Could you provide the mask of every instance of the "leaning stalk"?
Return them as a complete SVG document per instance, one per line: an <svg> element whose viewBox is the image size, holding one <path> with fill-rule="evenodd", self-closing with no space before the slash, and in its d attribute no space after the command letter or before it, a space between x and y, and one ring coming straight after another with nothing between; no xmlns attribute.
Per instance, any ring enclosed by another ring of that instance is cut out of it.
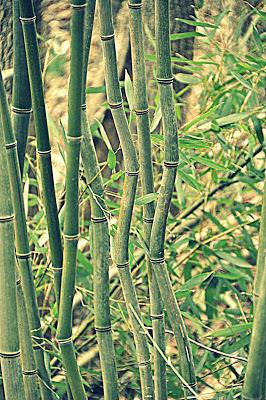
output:
<svg viewBox="0 0 266 400"><path fill-rule="evenodd" d="M138 0L132 0L128 3L130 14L130 35L133 77L133 82L136 119L139 142L140 176L142 184L142 194L146 195L154 192L152 165L149 112L147 94L147 89L144 52L142 13L142 3ZM153 339L162 352L165 353L165 332L163 307L159 289L154 275L151 268L149 257L146 257L146 264L148 269L150 300L150 307L153 330ZM166 369L166 365L164 360L156 348L154 348L154 375L155 399L167 399ZM143 207L144 239L147 247L149 248L151 229L154 216L154 202L150 202Z"/></svg>
<svg viewBox="0 0 266 400"><path fill-rule="evenodd" d="M123 194L121 202L116 236L114 240L114 248L113 257L114 261L117 266L132 328L137 352L137 360L139 365L142 394L143 398L153 398L153 385L149 351L146 337L138 321L135 317L134 312L141 320L141 314L132 278L129 267L128 256L128 246L133 207L136 190L138 175L138 164L134 145L131 136L122 103L122 98L119 84L116 55L112 18L111 5L111 0L99 0L100 31L102 42L103 52L105 64L105 75L107 94L109 104L118 134L123 153L126 171L123 189Z"/></svg>
<svg viewBox="0 0 266 400"><path fill-rule="evenodd" d="M64 258L59 310L59 317L57 331L57 339L61 350L63 361L71 391L74 400L82 400L87 398L82 382L81 376L77 365L72 338L72 307L75 285L76 261L79 232L79 168L81 133L81 114L83 79L83 59L84 27L84 15L86 3L84 5L82 0L72 0L71 31L71 53L70 74L69 93L68 116L68 141L67 148L66 181L65 216L64 227Z"/></svg>
<svg viewBox="0 0 266 400"><path fill-rule="evenodd" d="M174 332L179 349L181 373L186 382L194 389L196 385L195 372L192 354L185 326L174 294L164 258L164 244L167 219L168 214L175 183L176 173L176 169L178 165L178 146L177 123L173 99L173 81L171 63L169 32L169 0L155 0L156 51L157 61L157 80L159 85L159 89L165 145L164 153L164 163L162 181L158 197L152 229L150 244L150 259L152 266L171 325ZM185 397L193 394L189 389L185 388Z"/></svg>
<svg viewBox="0 0 266 400"><path fill-rule="evenodd" d="M16 263L14 247L14 215L12 206L9 179L6 167L7 163L4 135L1 122L0 125L0 185L1 189L0 200L0 328L1 332L0 337L0 357L5 396L5 400L25 400L25 396L20 361L20 353L18 327L16 297Z"/></svg>
<svg viewBox="0 0 266 400"><path fill-rule="evenodd" d="M44 99L42 79L36 32L35 19L32 0L19 0L21 17L26 53L28 68L32 100L32 104L36 135L37 143L37 150L39 157L42 186L49 238L52 266L54 274L55 290L56 295L60 293L62 266L62 248L54 185L53 174L51 160L51 152ZM57 295L57 303L59 303L59 299Z"/></svg>
<svg viewBox="0 0 266 400"><path fill-rule="evenodd" d="M110 309L109 300L109 254L110 254L108 222L105 213L106 207L104 199L104 189L90 128L87 120L86 109L86 95L85 91L86 85L87 70L95 6L96 1L88 1L86 13L85 45L84 58L84 93L82 109L82 132L83 140L81 146L81 154L87 182L91 192L90 200L91 210L92 232L92 256L93 266L94 304L95 327L99 351L104 389L104 395L106 399L115 400L119 398L117 375L114 346L112 338Z"/></svg>
<svg viewBox="0 0 266 400"><path fill-rule="evenodd" d="M31 109L31 99L29 81L26 57L24 43L22 28L19 18L19 0L13 0L13 58L13 79L12 102L13 125L18 144L18 157L21 174L23 174L23 168L28 135L28 131Z"/></svg>
<svg viewBox="0 0 266 400"><path fill-rule="evenodd" d="M26 305L29 324L32 334L34 345L36 362L41 380L46 383L41 386L43 398L53 399L50 380L44 362L43 339L37 302L32 271L31 259L31 255L28 238L26 219L24 205L23 192L20 172L17 151L17 143L12 128L6 95L1 74L0 72L0 111L5 139L5 144L7 153L7 157L13 207L15 214L15 234L16 254L19 265L19 270L22 282Z"/></svg>

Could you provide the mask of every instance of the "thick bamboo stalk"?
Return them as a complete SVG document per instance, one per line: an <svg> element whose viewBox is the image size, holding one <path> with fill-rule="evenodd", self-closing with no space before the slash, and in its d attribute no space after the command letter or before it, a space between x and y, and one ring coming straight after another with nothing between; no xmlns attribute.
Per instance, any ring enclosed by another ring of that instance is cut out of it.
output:
<svg viewBox="0 0 266 400"><path fill-rule="evenodd" d="M135 317L134 311L141 321L141 313L129 267L128 256L128 246L133 207L136 190L138 175L138 164L134 145L131 136L122 103L122 99L118 76L113 24L112 21L111 0L99 0L100 31L102 42L103 52L105 64L105 77L108 101L118 134L122 149L126 171L123 189L123 194L121 202L118 223L117 232L114 242L113 260L118 268L120 278L124 296L126 302L135 342L137 357L140 373L142 395L144 399L149 398L153 398L153 385L149 350L146 337L138 321Z"/></svg>
<svg viewBox="0 0 266 400"><path fill-rule="evenodd" d="M81 113L83 82L84 29L84 16L86 3L82 0L73 0L71 6L72 10L71 21L71 53L68 116L68 139L67 148L66 181L65 216L64 225L64 258L59 310L59 317L57 331L57 339L61 350L63 362L66 372L68 381L74 400L81 400L87 397L83 386L81 376L77 365L72 338L72 307L75 285L76 261L79 232L79 168L81 136Z"/></svg>
<svg viewBox="0 0 266 400"><path fill-rule="evenodd" d="M62 248L60 231L58 218L51 158L51 152L44 99L42 79L39 54L36 34L35 17L32 4L32 0L19 0L22 26L26 51L32 101L33 112L37 143L37 151L39 156L41 177L42 186L49 238L52 266L54 274L55 290L56 295L60 293L62 266ZM56 302L59 303L59 297Z"/></svg>
<svg viewBox="0 0 266 400"><path fill-rule="evenodd" d="M20 353L18 327L16 295L16 264L14 242L14 215L12 207L10 187L8 173L6 166L7 160L4 137L4 133L0 122L0 185L1 189L0 206L0 326L1 333L0 336L0 356L5 395L5 400L26 400L24 391L22 373L20 362Z"/></svg>
<svg viewBox="0 0 266 400"><path fill-rule="evenodd" d="M36 363L40 377L45 382L41 386L43 398L53 399L50 380L44 363L43 342L40 320L33 278L31 260L31 255L29 245L24 204L23 192L20 172L17 151L17 143L13 132L6 95L1 74L0 72L0 111L5 139L9 175L13 207L15 214L15 232L16 254L18 261L27 310L27 315L34 343Z"/></svg>
<svg viewBox="0 0 266 400"><path fill-rule="evenodd" d="M87 71L95 7L96 0L91 1L87 1L85 39L84 64L84 90L82 110L82 134L83 138L81 146L81 153L86 179L91 191L90 201L91 209L92 233L92 258L93 266L94 304L95 327L100 358L104 390L104 398L114 400L119 399L117 372L116 367L114 346L112 338L110 309L109 298L109 270L110 242L108 223L105 213L106 207L104 199L104 189L96 154L90 129L87 119L86 110L86 91Z"/></svg>
<svg viewBox="0 0 266 400"><path fill-rule="evenodd" d="M170 43L169 36L169 0L155 0L156 51L157 63L157 78L159 89L165 145L164 152L164 163L162 180L156 207L150 242L150 258L161 294L179 349L181 373L183 377L189 385L194 390L196 386L196 382L194 366L192 354L185 326L174 294L164 258L164 244L166 227L169 208L175 183L176 173L176 169L178 165L178 146L177 123L173 99L173 81L171 65ZM195 397L186 386L184 389L185 397L190 396Z"/></svg>
<svg viewBox="0 0 266 400"><path fill-rule="evenodd" d="M142 10L142 3L138 0L132 0L128 3L130 14L130 36L133 76L134 102L136 117L139 145L140 175L142 186L142 194L146 195L154 192L153 179L151 145L149 112L147 94L147 89L144 52ZM159 289L154 275L151 268L149 257L146 257L146 263L148 270L150 301L150 308L153 330L153 336L154 340L164 354L165 352L165 330L163 306ZM154 374L155 400L167 399L166 368L165 362L156 348L154 346ZM150 238L155 206L153 201L143 207L144 238L147 248L149 248Z"/></svg>
<svg viewBox="0 0 266 400"><path fill-rule="evenodd" d="M18 155L21 174L23 173L24 160L28 136L28 132L31 109L31 98L28 73L25 49L22 28L19 18L20 15L19 10L19 0L13 0L13 79L12 102L13 124L14 130L18 144Z"/></svg>

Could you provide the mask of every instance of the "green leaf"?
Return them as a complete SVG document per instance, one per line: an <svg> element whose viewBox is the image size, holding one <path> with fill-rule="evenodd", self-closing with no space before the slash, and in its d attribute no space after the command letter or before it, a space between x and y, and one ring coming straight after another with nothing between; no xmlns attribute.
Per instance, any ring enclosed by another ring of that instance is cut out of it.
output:
<svg viewBox="0 0 266 400"><path fill-rule="evenodd" d="M219 171L228 171L228 168L220 164L216 163L216 162L204 157L196 156L190 156L190 158L191 158L197 162L198 162L209 167Z"/></svg>
<svg viewBox="0 0 266 400"><path fill-rule="evenodd" d="M140 206L145 205L154 201L157 199L158 195L157 193L151 193L138 197L135 201L135 205L136 205Z"/></svg>
<svg viewBox="0 0 266 400"><path fill-rule="evenodd" d="M252 90L253 89L251 83L249 82L245 79L238 73L233 71L231 71L231 75L245 87L250 90Z"/></svg>
<svg viewBox="0 0 266 400"><path fill-rule="evenodd" d="M132 111L134 107L134 100L133 85L130 77L126 69L125 74L125 90L126 96L129 106L130 111Z"/></svg>
<svg viewBox="0 0 266 400"><path fill-rule="evenodd" d="M233 256L231 254L221 251L216 251L215 254L219 257L232 264L236 266L242 267L245 268L249 268L252 266L246 260L239 257Z"/></svg>
<svg viewBox="0 0 266 400"><path fill-rule="evenodd" d="M202 191L204 190L203 186L193 177L190 175L186 173L182 170L179 169L178 172L179 175L182 180L190 186L197 190Z"/></svg>
<svg viewBox="0 0 266 400"><path fill-rule="evenodd" d="M98 87L90 87L86 88L86 93L90 94L105 93L106 93L106 89L105 86L100 86Z"/></svg>
<svg viewBox="0 0 266 400"><path fill-rule="evenodd" d="M210 142L205 139L192 139L185 137L180 137L179 139L179 143L181 148L194 149L207 149L211 147L211 142Z"/></svg>
<svg viewBox="0 0 266 400"><path fill-rule="evenodd" d="M96 120L98 124L98 128L99 126L101 136L108 150L112 150L112 147L107 134L105 130L103 124L102 126L101 122L96 119Z"/></svg>
<svg viewBox="0 0 266 400"><path fill-rule="evenodd" d="M154 114L153 119L151 123L150 130L152 132L156 129L162 117L161 111L161 107L159 106L158 106Z"/></svg>
<svg viewBox="0 0 266 400"><path fill-rule="evenodd" d="M114 170L116 165L116 155L112 149L109 149L108 154L107 161L108 167L112 170Z"/></svg>
<svg viewBox="0 0 266 400"><path fill-rule="evenodd" d="M186 290L190 290L196 286L200 285L201 284L213 274L213 272L206 272L208 273L204 273L198 274L192 277L192 278L185 282L181 289L182 291Z"/></svg>
<svg viewBox="0 0 266 400"><path fill-rule="evenodd" d="M206 35L199 32L183 32L185 33L181 33L171 34L170 36L170 40L173 41L177 40L190 38L197 37L206 37Z"/></svg>
<svg viewBox="0 0 266 400"><path fill-rule="evenodd" d="M252 322L249 323L233 325L230 327L221 329L210 333L209 332L204 336L213 337L231 337L231 336L246 332L252 328L253 324Z"/></svg>
<svg viewBox="0 0 266 400"><path fill-rule="evenodd" d="M257 112L258 111L254 110L250 112L244 112L231 114L224 117L217 118L215 121L216 121L217 125L221 127L239 122L243 120L248 118L257 113ZM200 126L199 125L199 129L210 130L212 125L212 122L207 122Z"/></svg>
<svg viewBox="0 0 266 400"><path fill-rule="evenodd" d="M193 75L189 74L188 74L179 73L174 75L176 80L182 83L191 84L198 84L202 82L201 78L197 77Z"/></svg>
<svg viewBox="0 0 266 400"><path fill-rule="evenodd" d="M191 20L179 18L175 18L175 20L186 23L188 25L198 27L196 26L210 28L214 28L216 29L220 27L218 26L210 23L198 21Z"/></svg>

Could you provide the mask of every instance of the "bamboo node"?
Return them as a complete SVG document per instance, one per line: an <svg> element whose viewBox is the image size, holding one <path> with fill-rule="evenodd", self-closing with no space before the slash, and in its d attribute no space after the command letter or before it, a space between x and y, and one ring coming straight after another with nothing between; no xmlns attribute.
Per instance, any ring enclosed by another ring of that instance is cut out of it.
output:
<svg viewBox="0 0 266 400"><path fill-rule="evenodd" d="M105 217L94 218L96 217L91 217L91 222L96 223L96 224L99 223L107 222L107 218L104 216Z"/></svg>
<svg viewBox="0 0 266 400"><path fill-rule="evenodd" d="M134 4L128 3L128 7L132 9L138 9L142 8L143 4L141 3Z"/></svg>
<svg viewBox="0 0 266 400"><path fill-rule="evenodd" d="M172 84L174 80L174 78L173 77L169 78L157 78L158 85L159 84L165 85Z"/></svg>
<svg viewBox="0 0 266 400"><path fill-rule="evenodd" d="M73 240L77 240L79 239L79 235L80 234L72 235L63 234L63 237L64 239L69 241Z"/></svg>
<svg viewBox="0 0 266 400"><path fill-rule="evenodd" d="M126 175L129 176L138 176L139 172L139 170L137 171L126 171Z"/></svg>
<svg viewBox="0 0 266 400"><path fill-rule="evenodd" d="M16 148L17 146L17 141L14 142L5 144L5 145L6 150L13 149L11 148Z"/></svg>
<svg viewBox="0 0 266 400"><path fill-rule="evenodd" d="M43 341L39 343L34 343L32 347L33 347L33 350L38 350L42 349L45 345L45 341ZM36 341L36 338L35 339Z"/></svg>
<svg viewBox="0 0 266 400"><path fill-rule="evenodd" d="M152 225L154 218L151 218L143 217L143 221L147 223L151 223Z"/></svg>
<svg viewBox="0 0 266 400"><path fill-rule="evenodd" d="M80 143L82 139L82 136L71 136L67 135L67 140L70 142L75 142Z"/></svg>
<svg viewBox="0 0 266 400"><path fill-rule="evenodd" d="M191 384L187 384L189 385L189 388L185 385L183 383L183 387L187 389L192 388L196 387L197 386L197 382L195 382Z"/></svg>
<svg viewBox="0 0 266 400"><path fill-rule="evenodd" d="M150 258L150 261L153 265L153 263L156 264L161 264L165 262L165 258L163 257L159 258L153 258L155 259Z"/></svg>
<svg viewBox="0 0 266 400"><path fill-rule="evenodd" d="M0 357L8 359L15 358L19 357L21 352L20 351L19 349L18 351L14 352L0 352Z"/></svg>
<svg viewBox="0 0 266 400"><path fill-rule="evenodd" d="M164 314L159 314L155 315L151 314L150 317L151 320L160 320L164 319Z"/></svg>
<svg viewBox="0 0 266 400"><path fill-rule="evenodd" d="M47 149L49 150L37 150L37 152L39 155L40 156L49 156L51 153L51 149Z"/></svg>
<svg viewBox="0 0 266 400"><path fill-rule="evenodd" d="M110 326L102 327L96 327L94 328L96 332L102 333L111 331L112 327L111 329L111 324Z"/></svg>
<svg viewBox="0 0 266 400"><path fill-rule="evenodd" d="M29 114L33 111L32 110L31 108L25 108L25 109L12 106L11 108L12 112L19 114Z"/></svg>
<svg viewBox="0 0 266 400"><path fill-rule="evenodd" d="M164 163L163 163L166 168L177 168L179 165L179 161L173 161L175 162L168 161L164 161Z"/></svg>
<svg viewBox="0 0 266 400"><path fill-rule="evenodd" d="M111 109L118 109L122 108L123 104L122 100L121 102L117 103L109 103L110 110Z"/></svg>
<svg viewBox="0 0 266 400"><path fill-rule="evenodd" d="M31 252L26 252L28 253L16 253L17 260L18 259L29 259L31 256Z"/></svg>
<svg viewBox="0 0 266 400"><path fill-rule="evenodd" d="M13 213L12 215L6 216L1 216L0 219L0 223L5 223L10 222L14 220L15 216Z"/></svg>
<svg viewBox="0 0 266 400"><path fill-rule="evenodd" d="M81 105L81 109L83 110L86 110L87 104L85 103Z"/></svg>
<svg viewBox="0 0 266 400"><path fill-rule="evenodd" d="M116 263L117 268L119 268L120 269L129 267L129 262L127 261L128 262L120 263Z"/></svg>
<svg viewBox="0 0 266 400"><path fill-rule="evenodd" d="M28 24L35 23L36 19L36 16L32 16L34 17L21 17L19 18L22 24Z"/></svg>
<svg viewBox="0 0 266 400"><path fill-rule="evenodd" d="M37 375L37 369L33 369L35 370L23 371L22 370L22 374L25 376L30 376Z"/></svg>
<svg viewBox="0 0 266 400"><path fill-rule="evenodd" d="M64 339L61 339L57 338L57 341L59 345L63 345L65 344L72 343L72 336L69 337Z"/></svg>
<svg viewBox="0 0 266 400"><path fill-rule="evenodd" d="M64 268L62 266L58 267L60 266L56 266L50 265L50 269L54 272L60 271Z"/></svg>
<svg viewBox="0 0 266 400"><path fill-rule="evenodd" d="M115 35L114 32L113 34L107 35L102 35L100 36L102 41L106 41L114 39Z"/></svg>
<svg viewBox="0 0 266 400"><path fill-rule="evenodd" d="M140 367L144 367L148 365L150 365L151 361L149 358L147 361L142 361L137 363L138 366Z"/></svg>
<svg viewBox="0 0 266 400"><path fill-rule="evenodd" d="M70 5L72 8L77 10L85 8L87 5L86 3L82 4L74 4L70 3Z"/></svg>
<svg viewBox="0 0 266 400"><path fill-rule="evenodd" d="M139 116L144 115L149 113L149 108L145 108L147 109L139 110L135 109L136 116L137 115Z"/></svg>

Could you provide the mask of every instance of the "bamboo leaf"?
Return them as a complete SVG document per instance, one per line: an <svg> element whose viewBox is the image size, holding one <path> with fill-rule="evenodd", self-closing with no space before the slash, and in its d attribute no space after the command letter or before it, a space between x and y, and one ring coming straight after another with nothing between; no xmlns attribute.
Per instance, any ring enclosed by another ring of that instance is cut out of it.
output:
<svg viewBox="0 0 266 400"><path fill-rule="evenodd" d="M108 154L107 161L108 167L112 170L114 170L116 165L116 155L112 149L109 149Z"/></svg>
<svg viewBox="0 0 266 400"><path fill-rule="evenodd" d="M130 111L132 111L134 107L134 100L133 85L130 77L127 70L125 72L125 90L126 96L129 106Z"/></svg>
<svg viewBox="0 0 266 400"><path fill-rule="evenodd" d="M228 171L228 168L220 164L216 163L216 162L204 157L196 156L190 156L190 158L191 158L197 162L198 162L211 168L220 171Z"/></svg>
<svg viewBox="0 0 266 400"><path fill-rule="evenodd" d="M206 35L199 32L186 32L182 33L178 33L172 34L170 36L170 40L173 41L177 40L190 38L197 37L206 37Z"/></svg>
<svg viewBox="0 0 266 400"><path fill-rule="evenodd" d="M96 119L97 122L99 127L101 136L108 150L112 150L112 147L107 134L104 128L104 127L99 120Z"/></svg>
<svg viewBox="0 0 266 400"><path fill-rule="evenodd" d="M187 281L182 285L182 291L190 290L196 286L198 286L204 282L206 280L212 275L213 275L213 272L206 272L208 273L204 273L198 274Z"/></svg>
<svg viewBox="0 0 266 400"><path fill-rule="evenodd" d="M145 205L154 201L157 199L158 195L157 193L151 193L138 197L135 201L135 205L136 205L140 206Z"/></svg>
<svg viewBox="0 0 266 400"><path fill-rule="evenodd" d="M221 251L216 251L216 255L221 258L234 265L245 268L249 268L252 266L246 260L239 257L233 256L231 254Z"/></svg>
<svg viewBox="0 0 266 400"><path fill-rule="evenodd" d="M161 120L162 117L161 108L162 107L158 106L154 114L153 119L151 123L150 130L152 132L156 129Z"/></svg>
<svg viewBox="0 0 266 400"><path fill-rule="evenodd" d="M252 322L249 323L233 325L231 327L225 328L206 334L205 336L210 337L231 337L231 336L246 332L252 328L253 324Z"/></svg>
<svg viewBox="0 0 266 400"><path fill-rule="evenodd" d="M215 29L219 28L219 25L215 25L210 23L198 21L196 21L180 18L175 18L175 20L182 22L183 22L188 25L198 27L203 27Z"/></svg>
<svg viewBox="0 0 266 400"><path fill-rule="evenodd" d="M195 75L179 73L174 75L176 80L182 83L193 84L198 84L202 82L201 78L195 76Z"/></svg>
<svg viewBox="0 0 266 400"><path fill-rule="evenodd" d="M234 71L231 71L231 75L236 79L245 87L250 90L252 90L253 89L251 84L238 73Z"/></svg>
<svg viewBox="0 0 266 400"><path fill-rule="evenodd" d="M204 190L203 186L194 178L190 175L186 173L182 170L178 170L178 173L181 179L190 186L197 190L202 191Z"/></svg>

